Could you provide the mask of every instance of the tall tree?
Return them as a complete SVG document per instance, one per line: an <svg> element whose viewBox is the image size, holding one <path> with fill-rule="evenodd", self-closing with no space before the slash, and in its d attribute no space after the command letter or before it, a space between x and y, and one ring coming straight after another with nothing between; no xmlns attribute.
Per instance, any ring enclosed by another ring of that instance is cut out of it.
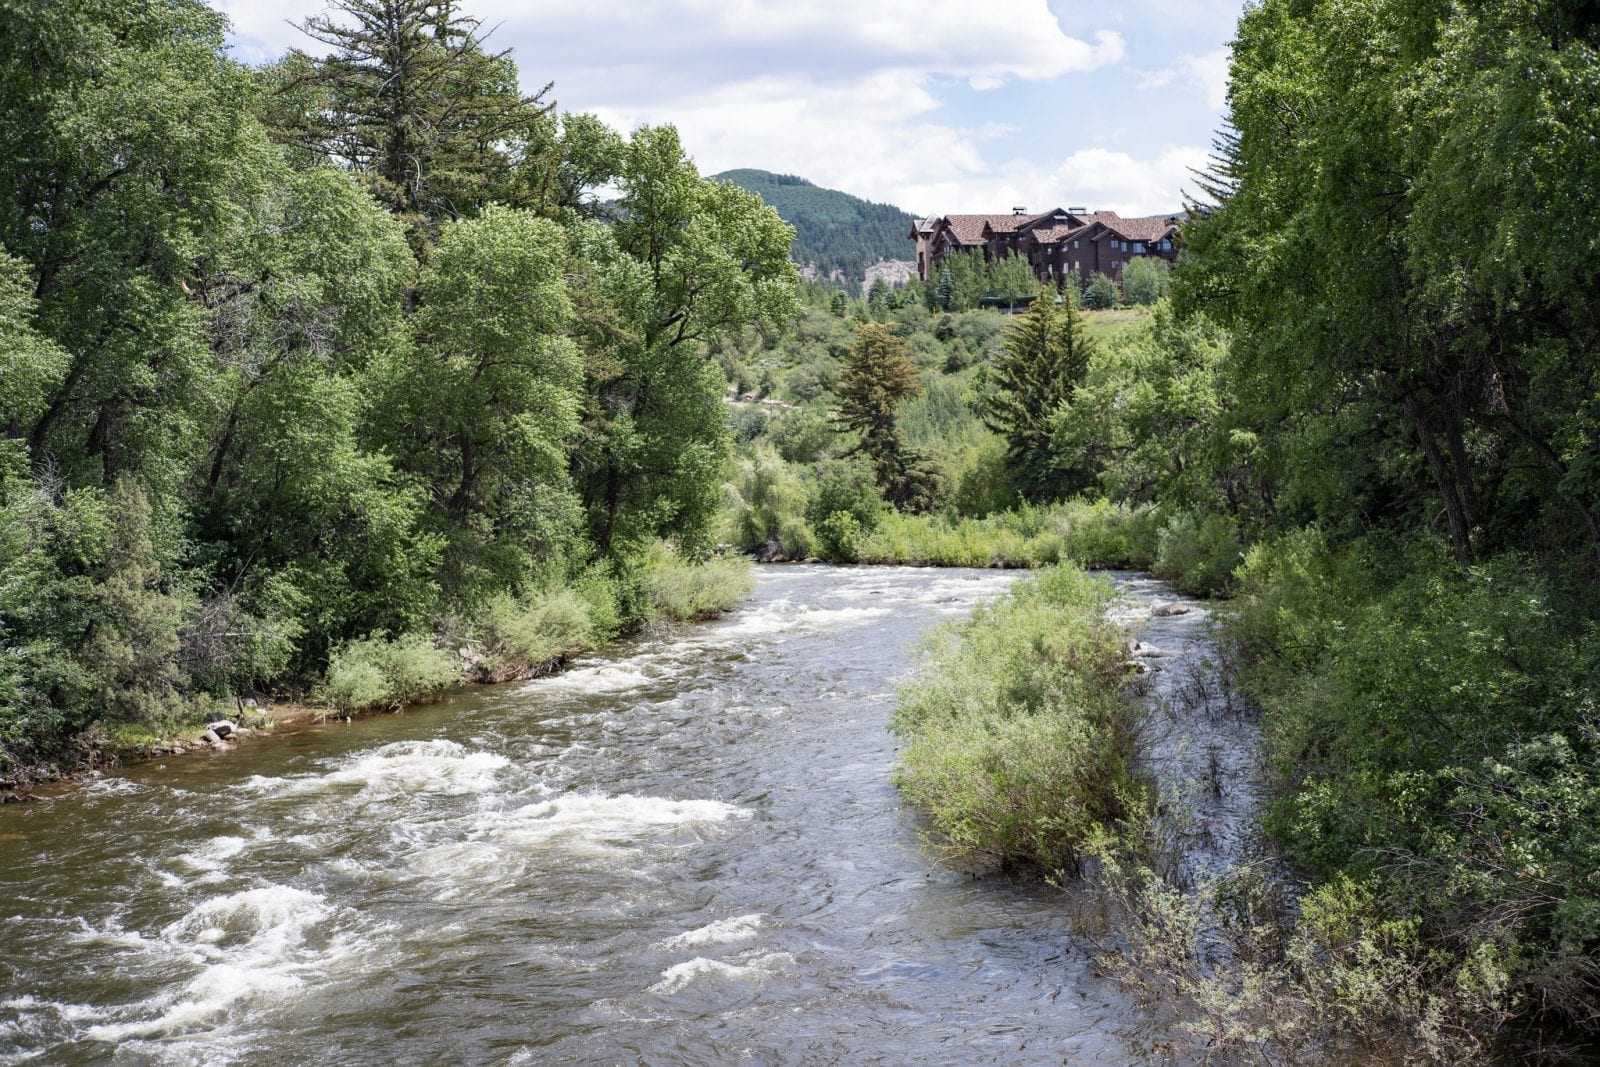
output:
<svg viewBox="0 0 1600 1067"><path fill-rule="evenodd" d="M1083 474L1060 470L1051 449L1054 418L1084 379L1094 347L1075 304L1068 300L1057 306L1053 289L1045 287L1023 315L1013 321L986 371L978 406L981 417L990 428L1004 437L1019 489L1030 499L1041 502L1085 486Z"/></svg>
<svg viewBox="0 0 1600 1067"><path fill-rule="evenodd" d="M923 391L905 339L896 336L887 324L861 323L847 351L836 389L839 423L859 435L859 444L851 452L865 454L872 465L879 489L887 501L900 509L922 510L932 505L933 479L923 458L907 446L898 425L898 410L903 402Z"/></svg>
<svg viewBox="0 0 1600 1067"><path fill-rule="evenodd" d="M1592 403L1600 320L1593 298L1593 234L1600 225L1596 183L1593 73L1600 40L1595 21L1565 3L1406 4L1382 0L1347 5L1274 2L1251 9L1241 23L1232 72L1232 123L1212 186L1222 201L1189 232L1196 265L1180 287L1185 305L1207 307L1236 332L1231 373L1263 429L1288 477L1284 502L1331 526L1432 515L1462 560L1512 544L1559 552L1565 543L1600 549L1600 460ZM1327 464L1333 451L1353 462Z"/></svg>
<svg viewBox="0 0 1600 1067"><path fill-rule="evenodd" d="M575 224L572 273L579 304L590 309L576 329L589 357L584 436L573 460L595 544L602 552L616 554L652 537L673 537L696 549L705 543L718 501L722 469L729 447L722 400L725 383L718 365L707 357L707 344L750 327L774 328L794 315L798 278L788 255L794 231L758 198L729 183L703 180L684 152L676 130L669 126L636 129L624 150L616 225Z"/></svg>
<svg viewBox="0 0 1600 1067"><path fill-rule="evenodd" d="M359 176L376 198L413 225L421 238L430 238L439 221L474 214L491 201L508 199L527 146L537 141L553 104L543 101L551 86L529 95L520 92L516 67L508 52L486 51L479 20L458 14L450 0L338 0L331 12L307 18L301 30L333 52L320 58L292 52L276 71L279 101L265 110L277 137L305 153L335 160Z"/></svg>
<svg viewBox="0 0 1600 1067"><path fill-rule="evenodd" d="M184 457L196 447L195 429L209 371L203 308L191 291L212 258L226 251L241 204L262 191L261 174L270 167L270 154L246 108L250 80L223 57L223 19L195 0L129 5L97 0L64 0L60 3L8 5L0 41L0 210L0 246L26 264L33 277L38 329L70 354L70 363L30 403L25 423L15 411L3 418L25 437L33 465L50 467L71 484L112 486L121 473L135 473L173 489Z"/></svg>

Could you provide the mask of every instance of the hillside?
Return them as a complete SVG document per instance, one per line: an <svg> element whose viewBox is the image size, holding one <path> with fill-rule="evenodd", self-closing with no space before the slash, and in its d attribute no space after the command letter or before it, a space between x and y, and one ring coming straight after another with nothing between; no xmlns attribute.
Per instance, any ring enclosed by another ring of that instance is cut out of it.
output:
<svg viewBox="0 0 1600 1067"><path fill-rule="evenodd" d="M881 260L904 260L910 258L912 246L907 236L915 219L911 214L891 205L873 203L839 191L822 188L802 178L754 169L736 169L713 175L762 196L797 232L792 255L797 264L813 264L824 277L838 269L853 285L860 285L866 267Z"/></svg>

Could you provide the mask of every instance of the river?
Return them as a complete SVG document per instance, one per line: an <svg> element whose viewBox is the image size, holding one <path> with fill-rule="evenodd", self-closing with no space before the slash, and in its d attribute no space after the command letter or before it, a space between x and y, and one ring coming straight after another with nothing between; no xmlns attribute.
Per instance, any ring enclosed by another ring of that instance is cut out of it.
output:
<svg viewBox="0 0 1600 1067"><path fill-rule="evenodd" d="M1016 572L812 567L762 567L756 594L721 621L621 645L546 680L459 692L451 702L249 742L237 750L137 767L0 813L0 1062L325 1063L1128 1062L1146 1039L1138 1016L1074 941L1060 889L971 877L939 868L920 847L919 827L888 781L896 743L885 727L895 682L914 667L920 637L1018 580ZM1147 579L1121 575L1128 615L1165 671L1203 645L1202 612L1146 621L1151 603L1173 594ZM1215 838L1241 833L1249 797L1232 791L1209 815ZM1173 760L1202 748L1173 745Z"/></svg>

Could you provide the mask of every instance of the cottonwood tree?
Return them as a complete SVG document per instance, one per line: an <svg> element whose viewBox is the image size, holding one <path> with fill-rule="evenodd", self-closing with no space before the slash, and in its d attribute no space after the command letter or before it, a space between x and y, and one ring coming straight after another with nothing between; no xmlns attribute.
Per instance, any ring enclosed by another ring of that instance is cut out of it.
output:
<svg viewBox="0 0 1600 1067"><path fill-rule="evenodd" d="M1600 549L1600 431L1594 406L1600 316L1593 297L1593 235L1597 230L1594 80L1600 23L1570 4L1497 1L1460 9L1377 0L1348 7L1273 1L1252 9L1242 22L1232 65L1231 123L1208 185L1217 201L1190 229L1194 267L1179 287L1184 307L1203 307L1236 333L1229 373L1298 502L1329 525L1430 513L1461 560L1526 542Z"/></svg>
<svg viewBox="0 0 1600 1067"><path fill-rule="evenodd" d="M429 523L446 541L442 581L453 600L470 604L495 590L522 585L540 563L559 556L579 517L567 470L568 446L577 431L581 407L582 361L568 336L572 306L565 287L566 243L560 227L525 211L491 205L477 217L447 223L421 283L414 347L391 348L374 370L381 410L374 413L378 436L400 467L420 478L430 498Z"/></svg>
<svg viewBox="0 0 1600 1067"><path fill-rule="evenodd" d="M673 537L692 550L705 545L718 502L722 471L730 447L722 401L725 380L706 346L750 327L775 328L796 312L798 276L788 257L794 231L757 197L730 183L703 179L684 152L675 128L665 126L636 129L623 150L615 226L580 223L571 228L575 256L569 267L578 302L592 310L574 328L588 355L583 436L572 458L592 540L601 553L617 556L654 537Z"/></svg>

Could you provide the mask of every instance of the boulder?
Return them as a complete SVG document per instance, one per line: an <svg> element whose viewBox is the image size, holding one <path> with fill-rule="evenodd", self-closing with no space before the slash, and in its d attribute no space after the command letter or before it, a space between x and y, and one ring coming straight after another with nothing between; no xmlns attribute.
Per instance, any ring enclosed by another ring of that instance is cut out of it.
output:
<svg viewBox="0 0 1600 1067"><path fill-rule="evenodd" d="M213 710L205 713L202 722L207 725L227 720L228 716L224 712Z"/></svg>
<svg viewBox="0 0 1600 1067"><path fill-rule="evenodd" d="M219 739L226 739L237 731L233 723L225 719L216 721L211 724L211 732L215 733Z"/></svg>
<svg viewBox="0 0 1600 1067"><path fill-rule="evenodd" d="M757 552L757 560L761 563L768 563L785 562L787 558L779 542L772 540L765 545Z"/></svg>
<svg viewBox="0 0 1600 1067"><path fill-rule="evenodd" d="M200 740L205 743L213 745L219 742L221 739L219 735L211 729L208 729L200 735Z"/></svg>
<svg viewBox="0 0 1600 1067"><path fill-rule="evenodd" d="M1152 613L1154 617L1172 617L1188 614L1192 609L1188 606L1176 603L1167 603L1156 607Z"/></svg>

